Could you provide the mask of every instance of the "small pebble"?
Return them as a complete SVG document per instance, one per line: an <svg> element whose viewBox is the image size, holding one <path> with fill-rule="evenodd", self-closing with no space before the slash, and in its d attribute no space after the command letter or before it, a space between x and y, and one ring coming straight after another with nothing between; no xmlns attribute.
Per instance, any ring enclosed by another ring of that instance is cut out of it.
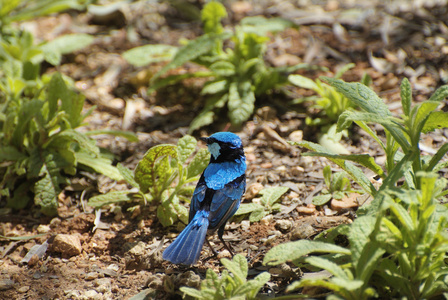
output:
<svg viewBox="0 0 448 300"><path fill-rule="evenodd" d="M250 226L250 221L248 220L244 220L242 221L241 222L241 227L243 231L245 231L249 230Z"/></svg>
<svg viewBox="0 0 448 300"><path fill-rule="evenodd" d="M264 217L260 220L260 222L262 225L266 225L266 226L270 224L271 223L273 219L273 215L268 215Z"/></svg>
<svg viewBox="0 0 448 300"><path fill-rule="evenodd" d="M218 259L225 258L230 258L231 256L230 252L226 249L223 249L225 250L220 251L217 256Z"/></svg>
<svg viewBox="0 0 448 300"><path fill-rule="evenodd" d="M49 225L40 224L37 228L37 232L40 234L45 233L47 233L51 231L51 229Z"/></svg>
<svg viewBox="0 0 448 300"><path fill-rule="evenodd" d="M98 273L96 272L90 272L85 275L85 279L91 281L89 280L93 280L97 278L98 278Z"/></svg>
<svg viewBox="0 0 448 300"><path fill-rule="evenodd" d="M16 290L20 293L24 293L28 292L28 291L30 288L30 286L23 286L19 288Z"/></svg>

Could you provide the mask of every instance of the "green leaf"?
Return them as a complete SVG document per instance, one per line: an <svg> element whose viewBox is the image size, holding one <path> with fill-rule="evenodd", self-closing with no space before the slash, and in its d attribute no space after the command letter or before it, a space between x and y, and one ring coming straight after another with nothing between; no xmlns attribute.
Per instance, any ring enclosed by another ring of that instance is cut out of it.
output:
<svg viewBox="0 0 448 300"><path fill-rule="evenodd" d="M448 126L448 114L447 112L439 111L433 111L429 116L424 125L421 132L426 133L438 129L447 128Z"/></svg>
<svg viewBox="0 0 448 300"><path fill-rule="evenodd" d="M187 158L191 156L195 150L196 149L197 141L195 138L189 135L185 135L185 136L178 140L177 146L178 156L179 163L182 165L186 162Z"/></svg>
<svg viewBox="0 0 448 300"><path fill-rule="evenodd" d="M201 91L201 95L211 94L215 94L223 92L228 90L227 84L227 80L219 80L217 81L208 81L204 86Z"/></svg>
<svg viewBox="0 0 448 300"><path fill-rule="evenodd" d="M252 211L250 215L249 216L249 221L252 222L257 222L261 220L261 219L267 215L268 215L268 212L263 209L259 209L261 210L256 210Z"/></svg>
<svg viewBox="0 0 448 300"><path fill-rule="evenodd" d="M117 168L111 165L111 160L103 157L93 157L89 154L84 152L75 152L75 156L78 163L79 164L86 166L92 169L97 172L109 177L114 180L119 181L124 180Z"/></svg>
<svg viewBox="0 0 448 300"><path fill-rule="evenodd" d="M178 49L179 48L169 45L158 44L154 45L146 45L138 47L133 48L124 52L122 55L129 63L137 67L145 66L152 63L172 60Z"/></svg>
<svg viewBox="0 0 448 300"><path fill-rule="evenodd" d="M99 208L103 206L115 203L131 201L133 198L132 199L132 195L133 194L128 191L112 191L105 194L103 194L91 197L88 201L88 205L93 207L95 208Z"/></svg>
<svg viewBox="0 0 448 300"><path fill-rule="evenodd" d="M289 187L269 187L271 188L266 188L260 191L259 194L262 195L261 200L260 198L261 203L265 204L266 205L268 204L272 206L275 202L279 200L282 195L286 193L289 189Z"/></svg>
<svg viewBox="0 0 448 300"><path fill-rule="evenodd" d="M158 219L162 225L163 226L165 227L173 225L178 219L178 217L177 213L172 204L173 203L169 203L165 202L160 205L158 205L157 210L157 215Z"/></svg>
<svg viewBox="0 0 448 300"><path fill-rule="evenodd" d="M401 92L401 100L403 111L406 116L409 116L410 114L412 99L412 91L410 83L408 79L404 78L402 81L400 88Z"/></svg>
<svg viewBox="0 0 448 300"><path fill-rule="evenodd" d="M132 142L137 142L139 141L137 135L134 133L129 131L115 130L105 129L101 129L103 130L93 130L85 132L84 134L88 136L97 135L104 135L102 134L108 135L117 136L125 138L129 141Z"/></svg>
<svg viewBox="0 0 448 300"><path fill-rule="evenodd" d="M289 81L293 84L297 86L302 88L309 89L316 91L320 90L319 89L316 83L312 80L303 76L299 75L289 75L288 78Z"/></svg>
<svg viewBox="0 0 448 300"><path fill-rule="evenodd" d="M234 66L231 62L220 60L210 65L209 69L216 74L216 76L228 77L231 76L235 75L235 64Z"/></svg>
<svg viewBox="0 0 448 300"><path fill-rule="evenodd" d="M18 151L15 147L11 146L4 146L0 148L0 162L5 161L17 161L25 159L27 156Z"/></svg>
<svg viewBox="0 0 448 300"><path fill-rule="evenodd" d="M197 129L201 128L202 127L213 123L215 114L213 111L202 111L198 116L194 118L192 122L190 123L190 127L188 131L190 133L191 133Z"/></svg>
<svg viewBox="0 0 448 300"><path fill-rule="evenodd" d="M80 33L78 34L69 34L58 37L44 44L40 47L44 53L51 53L59 57L58 61L48 61L55 65L59 65L60 61L60 54L68 54L86 47L93 43L94 37L87 34Z"/></svg>
<svg viewBox="0 0 448 300"><path fill-rule="evenodd" d="M385 177L384 172L380 166L376 164L374 158L367 154L355 154L341 155L322 152L308 152L301 155L306 156L317 156L330 158L343 160L356 162L357 163L371 170L376 174L382 177Z"/></svg>
<svg viewBox="0 0 448 300"><path fill-rule="evenodd" d="M248 265L245 257L240 254L236 254L230 262L230 260L225 258L221 259L221 261L222 265L228 269L234 276L240 284L242 284L246 282L246 278L248 274Z"/></svg>
<svg viewBox="0 0 448 300"><path fill-rule="evenodd" d="M187 179L197 176L202 173L208 164L210 159L210 152L206 149L199 149L197 153L187 167Z"/></svg>
<svg viewBox="0 0 448 300"><path fill-rule="evenodd" d="M428 101L430 100L423 102L416 105L412 110L411 115L412 115L414 119L413 121L415 130L419 132L423 130L425 123L429 117L433 112L440 104L440 102L436 101Z"/></svg>
<svg viewBox="0 0 448 300"><path fill-rule="evenodd" d="M163 145L158 145L149 149L142 159L138 164L135 170L135 174L134 178L139 185L142 192L146 193L150 187L156 186L159 180L163 181L165 179L170 175L170 167L168 161L168 157L177 158L177 147L173 145L165 144L161 144Z"/></svg>
<svg viewBox="0 0 448 300"><path fill-rule="evenodd" d="M188 295L196 299L206 299L200 291L196 289L182 286L182 287L179 288L181 292L182 292L186 295Z"/></svg>
<svg viewBox="0 0 448 300"><path fill-rule="evenodd" d="M269 250L264 258L263 263L265 265L278 265L289 261L293 261L298 259L306 255L313 253L335 253L349 255L351 254L350 250L339 246L322 242L313 241L305 240L300 240L298 241L281 244Z"/></svg>
<svg viewBox="0 0 448 300"><path fill-rule="evenodd" d="M228 105L229 111L229 117L233 125L239 125L250 118L254 110L255 95L254 95L250 81L246 81L239 84L237 82L233 82L230 84Z"/></svg>
<svg viewBox="0 0 448 300"><path fill-rule="evenodd" d="M447 98L448 96L448 85L444 85L437 89L432 95L428 101L439 101L439 102Z"/></svg>
<svg viewBox="0 0 448 300"><path fill-rule="evenodd" d="M314 256L310 256L305 258L304 261L314 266L328 271L334 276L345 279L349 279L347 275L343 269L338 265L332 261L323 257Z"/></svg>
<svg viewBox="0 0 448 300"><path fill-rule="evenodd" d="M434 168L438 163L445 155L448 151L448 143L444 143L446 144L442 145L433 157L432 157L425 170L428 171L432 171Z"/></svg>
<svg viewBox="0 0 448 300"><path fill-rule="evenodd" d="M331 156L335 155L330 151L317 144L310 142L305 141L301 142L290 142L290 144L295 145L301 146L320 153L321 154L328 155L328 159L335 163L348 173L349 176L362 187L364 191L372 195L375 195L377 191L373 185L370 181L365 175L363 171L349 162L339 158L333 157Z"/></svg>
<svg viewBox="0 0 448 300"><path fill-rule="evenodd" d="M215 33L220 34L223 30L221 23L221 19L227 17L227 13L225 7L220 3L215 1L211 1L204 6L201 12L201 19L203 23L203 28L205 33Z"/></svg>
<svg viewBox="0 0 448 300"><path fill-rule="evenodd" d="M127 183L134 187L139 188L139 186L137 182L136 182L134 178L134 174L131 170L120 163L118 163L117 166L117 168L120 173Z"/></svg>
<svg viewBox="0 0 448 300"><path fill-rule="evenodd" d="M365 111L371 113L375 114L378 116L386 117L392 115L387 106L382 99L377 96L375 92L366 86L360 83L347 83L343 81L327 77L322 77L322 80L329 83L331 86L335 87L337 91L343 94L355 104Z"/></svg>
<svg viewBox="0 0 448 300"><path fill-rule="evenodd" d="M38 181L34 186L35 198L34 197L35 204L41 206L41 210L44 214L49 216L53 216L57 214L58 196L61 190L60 184L67 183L64 177L62 177L60 173L60 169L65 165L65 162L60 160L58 157L52 154L47 154L43 153L44 157L44 162L42 167L40 171L40 175L44 177Z"/></svg>
<svg viewBox="0 0 448 300"><path fill-rule="evenodd" d="M225 39L229 37L229 33L223 33L219 34L205 34L201 36L196 39L191 41L186 45L182 47L178 50L176 54L171 61L160 70L151 80L154 81L163 74L170 70L178 67L189 61L193 60L210 51L215 45L216 41Z"/></svg>
<svg viewBox="0 0 448 300"><path fill-rule="evenodd" d="M325 204L332 199L332 194L323 194L321 195L320 195L313 197L312 201L312 205L313 204L317 206L320 206Z"/></svg>
<svg viewBox="0 0 448 300"><path fill-rule="evenodd" d="M84 134L72 129L68 129L58 133L50 138L48 142L42 147L47 148L56 148L60 147L64 148L72 142L76 142L82 150L94 156L98 156L100 152L99 148L95 145L95 141L89 138Z"/></svg>
<svg viewBox="0 0 448 300"><path fill-rule="evenodd" d="M263 211L264 209L264 207L257 203L242 203L239 208L235 214L236 215L241 215L250 213L257 210Z"/></svg>
<svg viewBox="0 0 448 300"><path fill-rule="evenodd" d="M277 17L275 18L266 18L262 16L254 16L250 17L246 17L242 19L240 23L242 31L248 33L253 33L264 37L267 33L271 32L273 33L282 31L295 25L292 21L282 18Z"/></svg>

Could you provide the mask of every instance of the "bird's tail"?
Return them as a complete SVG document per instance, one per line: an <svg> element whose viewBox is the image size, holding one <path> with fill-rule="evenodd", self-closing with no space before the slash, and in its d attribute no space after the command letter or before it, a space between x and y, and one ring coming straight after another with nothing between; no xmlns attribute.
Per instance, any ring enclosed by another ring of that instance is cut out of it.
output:
<svg viewBox="0 0 448 300"><path fill-rule="evenodd" d="M196 263L199 258L205 239L209 223L208 216L210 212L204 211L198 211L188 225L179 235L174 242L167 247L163 253L163 259L170 261L175 264L180 264L191 265Z"/></svg>

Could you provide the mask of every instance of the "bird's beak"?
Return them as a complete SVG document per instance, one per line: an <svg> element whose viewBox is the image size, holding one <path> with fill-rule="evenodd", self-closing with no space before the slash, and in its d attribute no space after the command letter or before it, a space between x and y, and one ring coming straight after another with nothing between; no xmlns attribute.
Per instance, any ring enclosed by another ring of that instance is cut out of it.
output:
<svg viewBox="0 0 448 300"><path fill-rule="evenodd" d="M200 137L199 139L207 143L208 143L209 137Z"/></svg>

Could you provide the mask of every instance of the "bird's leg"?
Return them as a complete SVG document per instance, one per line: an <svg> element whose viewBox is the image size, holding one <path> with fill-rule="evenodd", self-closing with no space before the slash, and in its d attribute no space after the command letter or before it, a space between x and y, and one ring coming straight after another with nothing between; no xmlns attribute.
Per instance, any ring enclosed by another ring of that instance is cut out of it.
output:
<svg viewBox="0 0 448 300"><path fill-rule="evenodd" d="M223 235L224 231L225 223L218 229L218 237L225 247L229 252L233 258L234 255L232 249L230 247L230 242L229 245L225 243L224 238L223 240Z"/></svg>
<svg viewBox="0 0 448 300"><path fill-rule="evenodd" d="M204 259L203 262L204 262L210 259L218 256L218 254L212 246L207 238L205 240L208 246L211 250L213 253L214 254Z"/></svg>

